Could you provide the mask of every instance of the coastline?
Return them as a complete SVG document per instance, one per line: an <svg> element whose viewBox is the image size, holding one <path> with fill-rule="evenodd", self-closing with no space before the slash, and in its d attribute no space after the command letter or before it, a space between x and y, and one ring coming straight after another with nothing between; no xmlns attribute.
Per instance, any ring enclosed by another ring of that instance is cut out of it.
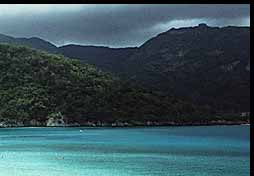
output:
<svg viewBox="0 0 254 176"><path fill-rule="evenodd" d="M0 128L50 128L48 127L57 128L62 127L66 128L73 127L92 127L101 128L105 127L109 128L113 128L136 127L171 127L192 126L217 126L244 125L250 125L250 121L249 120L243 121L238 121L214 120L215 121L201 122L149 122L151 121L145 122L135 122L129 123L131 122L115 122L111 123L95 122L88 122L80 124L76 123L72 124L65 124L67 123L61 124L53 124L49 125L45 124L25 124L19 123L15 124L11 123L12 124L6 124L0 123Z"/></svg>

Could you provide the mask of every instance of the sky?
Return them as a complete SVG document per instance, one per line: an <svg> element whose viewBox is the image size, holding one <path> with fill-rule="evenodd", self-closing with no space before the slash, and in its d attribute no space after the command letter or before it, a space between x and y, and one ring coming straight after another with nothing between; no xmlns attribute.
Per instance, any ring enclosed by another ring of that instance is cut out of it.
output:
<svg viewBox="0 0 254 176"><path fill-rule="evenodd" d="M168 30L173 27L175 28L192 26L196 26L200 23L205 23L211 26L219 26L219 27L232 25L237 26L250 26L250 5L223 4L215 5L207 4L203 5L193 4L180 4L176 5L172 4L165 5L147 4L120 4L116 5L112 4L38 4L9 4L0 4L0 33L17 37L38 37L46 40L58 46L69 44L92 45L96 45L114 47L120 47L139 46L152 37Z"/></svg>

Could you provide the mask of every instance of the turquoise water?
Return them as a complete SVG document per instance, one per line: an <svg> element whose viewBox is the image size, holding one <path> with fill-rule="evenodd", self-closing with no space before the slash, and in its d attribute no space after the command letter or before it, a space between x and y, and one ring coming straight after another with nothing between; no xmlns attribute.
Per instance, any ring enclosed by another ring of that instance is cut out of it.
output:
<svg viewBox="0 0 254 176"><path fill-rule="evenodd" d="M246 176L250 174L250 141L249 136L250 130L250 126L212 126L208 127L163 127L143 128L36 128L20 128L0 129L0 176L184 176ZM83 129L83 133L79 130Z"/></svg>

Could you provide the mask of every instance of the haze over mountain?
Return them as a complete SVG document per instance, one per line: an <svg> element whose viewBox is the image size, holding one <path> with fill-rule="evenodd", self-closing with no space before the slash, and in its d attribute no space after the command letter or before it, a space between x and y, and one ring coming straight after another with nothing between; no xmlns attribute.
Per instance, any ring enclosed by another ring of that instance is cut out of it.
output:
<svg viewBox="0 0 254 176"><path fill-rule="evenodd" d="M250 38L249 27L210 27L204 24L198 26L175 29L173 28L152 38L139 47L133 48L115 48L92 46L68 45L57 48L56 46L40 39L17 39L6 36L1 36L0 41L25 45L55 53L60 53L68 57L80 59L84 63L92 64L105 71L113 72L121 77L137 84L141 84L145 87L158 91L184 98L199 104L206 105L219 111L226 112L236 112L249 111L250 99Z"/></svg>

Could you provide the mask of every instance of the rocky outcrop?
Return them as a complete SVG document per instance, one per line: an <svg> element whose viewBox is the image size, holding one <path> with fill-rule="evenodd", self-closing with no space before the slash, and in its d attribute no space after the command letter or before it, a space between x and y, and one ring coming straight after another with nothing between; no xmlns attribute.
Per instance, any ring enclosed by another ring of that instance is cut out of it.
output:
<svg viewBox="0 0 254 176"><path fill-rule="evenodd" d="M46 125L46 126L51 127L53 127L66 126L64 120L62 119L57 119L51 118L47 120Z"/></svg>
<svg viewBox="0 0 254 176"><path fill-rule="evenodd" d="M49 116L47 121L46 122L46 126L51 127L62 127L66 126L66 124L64 118L64 116L60 113L62 112L57 112L59 113L54 113Z"/></svg>

